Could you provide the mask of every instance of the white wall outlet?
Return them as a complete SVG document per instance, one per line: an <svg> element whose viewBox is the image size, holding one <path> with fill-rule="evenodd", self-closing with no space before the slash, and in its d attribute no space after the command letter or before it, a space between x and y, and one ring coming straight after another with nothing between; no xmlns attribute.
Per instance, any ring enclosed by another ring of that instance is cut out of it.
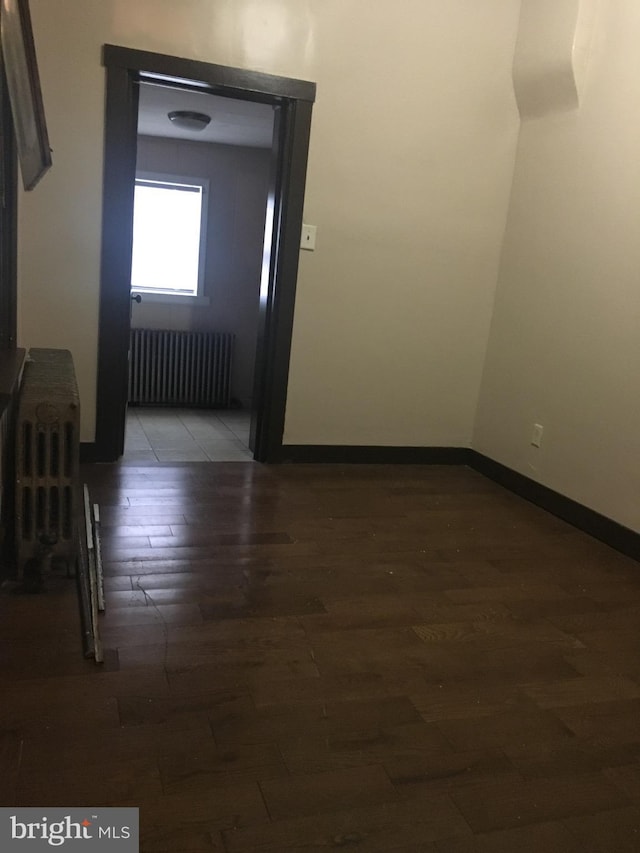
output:
<svg viewBox="0 0 640 853"><path fill-rule="evenodd" d="M539 424L534 424L531 437L531 445L535 447L539 448L541 447L543 432L543 426Z"/></svg>
<svg viewBox="0 0 640 853"><path fill-rule="evenodd" d="M300 248L304 250L309 250L311 251L315 250L317 226L304 224L302 227Z"/></svg>

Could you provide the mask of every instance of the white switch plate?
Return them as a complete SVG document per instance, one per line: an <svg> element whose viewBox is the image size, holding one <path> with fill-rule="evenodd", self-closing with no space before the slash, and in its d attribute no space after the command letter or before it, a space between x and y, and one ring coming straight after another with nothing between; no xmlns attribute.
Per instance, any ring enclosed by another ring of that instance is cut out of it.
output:
<svg viewBox="0 0 640 853"><path fill-rule="evenodd" d="M531 445L535 447L539 448L541 447L543 432L543 426L539 424L534 424L533 427L531 439Z"/></svg>
<svg viewBox="0 0 640 853"><path fill-rule="evenodd" d="M315 250L317 226L304 224L303 223L301 235L301 249L312 251Z"/></svg>

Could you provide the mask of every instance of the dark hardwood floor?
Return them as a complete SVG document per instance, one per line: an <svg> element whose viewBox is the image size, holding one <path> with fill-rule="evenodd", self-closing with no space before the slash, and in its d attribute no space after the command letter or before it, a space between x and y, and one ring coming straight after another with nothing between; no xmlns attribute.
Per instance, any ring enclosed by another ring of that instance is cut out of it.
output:
<svg viewBox="0 0 640 853"><path fill-rule="evenodd" d="M101 631L107 652L103 667L82 659L75 582L53 575L40 595L0 594L1 805L39 806L128 805L140 807L143 852L276 853L337 849L405 853L618 853L640 850L640 577L638 564L519 499L473 471L461 467L305 466L266 467L241 463L190 463L149 467L91 466L83 474L101 508L107 596Z"/></svg>

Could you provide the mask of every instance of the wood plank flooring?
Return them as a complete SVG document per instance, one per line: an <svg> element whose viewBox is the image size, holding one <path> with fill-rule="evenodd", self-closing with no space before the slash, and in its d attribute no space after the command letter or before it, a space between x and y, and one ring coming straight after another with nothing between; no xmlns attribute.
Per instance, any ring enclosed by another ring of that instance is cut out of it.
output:
<svg viewBox="0 0 640 853"><path fill-rule="evenodd" d="M640 850L640 573L635 563L463 467L307 466L268 467L238 462L146 466L89 466L83 474L101 511L107 595L102 634L107 653L102 668L82 658L74 581L53 574L39 596L0 592L0 788L2 805L38 806L129 805L140 807L143 852L286 853L344 849L388 853L621 853Z"/></svg>

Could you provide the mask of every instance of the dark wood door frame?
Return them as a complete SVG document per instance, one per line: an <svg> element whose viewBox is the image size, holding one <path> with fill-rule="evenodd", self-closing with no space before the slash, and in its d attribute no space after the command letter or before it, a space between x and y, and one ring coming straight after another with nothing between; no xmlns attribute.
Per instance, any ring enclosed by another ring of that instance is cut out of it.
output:
<svg viewBox="0 0 640 853"><path fill-rule="evenodd" d="M148 82L199 89L218 95L272 104L277 110L272 157L273 166L268 219L274 224L265 245L251 433L254 456L258 461L275 462L281 458L295 296L312 108L315 97L315 83L109 45L103 47L103 63L106 68L106 99L103 210L95 447L91 455L95 461L115 461L123 452L127 398L133 198L136 162L139 83Z"/></svg>

